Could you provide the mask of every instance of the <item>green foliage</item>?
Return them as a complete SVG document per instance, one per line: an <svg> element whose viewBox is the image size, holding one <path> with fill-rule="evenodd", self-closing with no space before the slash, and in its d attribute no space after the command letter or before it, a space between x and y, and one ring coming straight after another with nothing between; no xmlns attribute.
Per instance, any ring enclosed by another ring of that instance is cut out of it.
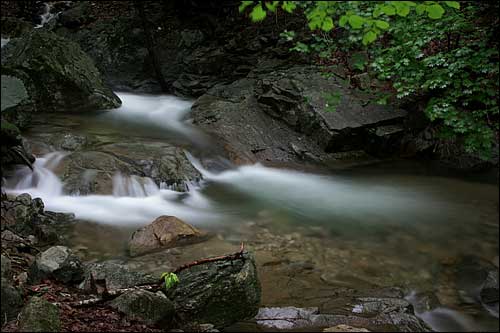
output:
<svg viewBox="0 0 500 333"><path fill-rule="evenodd" d="M499 83L498 55L494 24L478 24L490 7L479 2L431 1L345 1L338 2L320 1L313 2L299 1L272 1L275 8L290 12L300 7L306 18L313 35L309 42L299 41L290 50L305 53L314 53L324 58L330 57L335 49L353 53L366 46L370 57L369 64L353 62L353 68L359 71L367 69L379 79L389 81L395 90L395 97L400 99L415 96L430 96L425 112L429 119L443 124L443 135L449 138L459 137L464 140L466 149L471 152L478 152L486 156L498 131L498 115ZM260 2L254 2L254 7L249 16L255 21L265 18L260 11L254 12L256 7L265 11ZM288 31L283 37L290 41L296 37ZM326 98L327 104L336 106L335 98ZM377 102L387 104L388 95L380 98ZM337 38L332 38L329 34L335 28ZM384 41L380 42L380 36L384 36Z"/></svg>
<svg viewBox="0 0 500 333"><path fill-rule="evenodd" d="M341 96L340 92L335 92L337 93L328 94L324 94L323 97L325 100L325 111L328 112L334 112L337 110L337 106L340 104L341 100Z"/></svg>
<svg viewBox="0 0 500 333"><path fill-rule="evenodd" d="M179 280L176 274L174 273L169 272L165 272L161 275L160 279L165 281L165 287L166 291L167 291L178 284L179 282Z"/></svg>

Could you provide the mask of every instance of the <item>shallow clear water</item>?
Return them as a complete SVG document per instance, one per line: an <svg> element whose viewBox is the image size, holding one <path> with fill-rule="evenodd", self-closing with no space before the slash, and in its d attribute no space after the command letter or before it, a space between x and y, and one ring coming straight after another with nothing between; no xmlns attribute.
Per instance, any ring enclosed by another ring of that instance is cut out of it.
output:
<svg viewBox="0 0 500 333"><path fill-rule="evenodd" d="M107 133L119 141L120 137L165 140L185 147L188 158L203 175L204 181L196 186L191 184L189 193L181 193L158 187L150 179L118 174L113 179L113 195L70 196L63 193L63 185L54 172L64 151L38 157L33 174L27 169L20 170L6 183L10 192L19 193L28 192L43 199L47 209L75 213L77 218L92 222L81 226L74 242L94 249L94 257L99 257L99 251L106 252L104 257L124 257L125 242L133 228L150 222L160 215L175 215L199 227L213 232L230 244L243 240L254 245L258 256L267 252L254 241L264 233L284 235L293 240L295 232L300 236L292 247L301 243L300 251L312 261L324 255L323 270L342 268L347 280L369 281L381 286L398 285L419 289L433 289L443 261L465 255L473 255L498 264L498 185L481 180L450 177L411 161L388 162L324 174L272 168L257 164L237 167L224 167L222 171L206 170L197 159L198 152L213 143L202 133L186 121L192 102L169 96L145 96L118 94L124 103L120 109L83 116L53 116L49 122L64 127L68 123L74 133ZM115 239L104 249L101 241L93 241L109 233ZM265 300L281 305L280 296L270 291ZM40 125L32 131L51 131L50 124L38 119ZM441 329L438 313L424 314ZM328 265L342 256L343 263ZM278 242L275 238L269 237L264 242ZM443 316L449 314L446 309L439 312ZM303 281L314 281L310 276ZM294 301L293 294L287 301Z"/></svg>

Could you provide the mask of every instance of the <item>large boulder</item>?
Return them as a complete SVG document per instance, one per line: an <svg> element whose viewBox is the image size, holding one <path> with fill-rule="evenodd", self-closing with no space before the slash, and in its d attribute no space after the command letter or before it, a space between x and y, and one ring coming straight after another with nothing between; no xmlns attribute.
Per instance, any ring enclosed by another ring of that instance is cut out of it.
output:
<svg viewBox="0 0 500 333"><path fill-rule="evenodd" d="M192 107L194 120L196 124L222 139L230 153L235 151L242 160L275 161L291 161L303 159L319 160L327 153L333 153L357 150L363 150L376 155L395 151L403 132L402 123L406 115L405 111L376 104L374 96L349 88L346 83L336 76L324 77L316 66L298 66L283 70L279 70L263 73L256 69L245 78L229 84L218 84L198 99Z"/></svg>
<svg viewBox="0 0 500 333"><path fill-rule="evenodd" d="M111 307L125 314L128 318L142 321L150 325L159 325L168 327L173 318L175 311L174 304L163 294L161 292L155 293L143 290L135 290L133 291L127 292L110 302Z"/></svg>
<svg viewBox="0 0 500 333"><path fill-rule="evenodd" d="M92 61L80 48L77 44L43 29L37 29L15 40L11 40L2 52L2 73L19 78L26 85L38 110L43 111L61 111L72 112L90 110L115 108L121 105L121 101L103 82L99 72Z"/></svg>
<svg viewBox="0 0 500 333"><path fill-rule="evenodd" d="M199 241L203 235L198 229L173 216L160 216L150 224L134 232L131 237L128 243L128 247L130 255L135 256L161 249L165 249L183 245L197 241Z"/></svg>
<svg viewBox="0 0 500 333"><path fill-rule="evenodd" d="M59 310L57 306L40 297L32 297L21 312L19 323L19 330L22 332L58 332L61 328L61 324L59 316Z"/></svg>
<svg viewBox="0 0 500 333"><path fill-rule="evenodd" d="M18 127L2 117L1 122L1 131L0 135L1 141L0 145L1 153L1 166L2 172L12 169L14 165L24 165L31 167L35 160L31 153L25 147Z"/></svg>
<svg viewBox="0 0 500 333"><path fill-rule="evenodd" d="M167 296L175 302L176 314L182 322L191 324L198 323L211 323L217 328L223 328L240 321L253 318L258 312L261 296L261 289L253 256L245 253L242 258L231 260L222 260L193 266L180 272L178 276L180 283L175 287L170 289Z"/></svg>
<svg viewBox="0 0 500 333"><path fill-rule="evenodd" d="M62 246L53 246L40 254L37 258L32 270L31 277L33 281L38 281L50 277L64 283L82 281L84 272L80 259L74 255L69 248Z"/></svg>

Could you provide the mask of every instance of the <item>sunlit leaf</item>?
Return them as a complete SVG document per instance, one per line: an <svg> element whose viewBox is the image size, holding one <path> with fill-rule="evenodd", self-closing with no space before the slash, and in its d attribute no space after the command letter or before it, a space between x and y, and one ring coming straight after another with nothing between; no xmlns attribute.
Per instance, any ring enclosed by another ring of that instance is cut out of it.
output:
<svg viewBox="0 0 500 333"><path fill-rule="evenodd" d="M348 19L349 23L353 29L360 29L362 26L365 20L360 16L358 15L350 15Z"/></svg>
<svg viewBox="0 0 500 333"><path fill-rule="evenodd" d="M266 11L264 11L261 4L258 4L253 8L251 13L250 14L252 21L257 22L264 20L267 14Z"/></svg>
<svg viewBox="0 0 500 333"><path fill-rule="evenodd" d="M442 17L445 11L444 10L441 5L440 5L436 3L429 6L427 8L428 17L432 19L438 19Z"/></svg>

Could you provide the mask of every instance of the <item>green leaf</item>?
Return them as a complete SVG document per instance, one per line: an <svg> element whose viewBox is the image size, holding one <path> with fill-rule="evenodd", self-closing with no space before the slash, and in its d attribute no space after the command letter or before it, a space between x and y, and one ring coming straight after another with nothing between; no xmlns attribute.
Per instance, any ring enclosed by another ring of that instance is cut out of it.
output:
<svg viewBox="0 0 500 333"><path fill-rule="evenodd" d="M161 279L165 281L165 286L166 290L167 290L173 287L179 283L179 279L175 273L168 272L164 272L163 274L162 272L160 279Z"/></svg>
<svg viewBox="0 0 500 333"><path fill-rule="evenodd" d="M253 22L257 22L261 21L265 18L267 14L263 9L261 4L259 4L255 6L250 14L250 16Z"/></svg>
<svg viewBox="0 0 500 333"><path fill-rule="evenodd" d="M322 24L321 29L325 31L329 31L333 29L334 26L333 21L331 17L326 17Z"/></svg>
<svg viewBox="0 0 500 333"><path fill-rule="evenodd" d="M441 5L437 4L433 4L427 7L428 17L432 19L438 19L442 17L445 11L444 10Z"/></svg>
<svg viewBox="0 0 500 333"><path fill-rule="evenodd" d="M396 9L391 5L383 5L381 8L382 12L389 16L395 15L396 13Z"/></svg>
<svg viewBox="0 0 500 333"><path fill-rule="evenodd" d="M459 8L460 10L460 3L457 1L445 1L445 3L447 6L458 10Z"/></svg>
<svg viewBox="0 0 500 333"><path fill-rule="evenodd" d="M353 29L360 29L365 21L361 16L357 15L350 15L348 21L349 19L349 23Z"/></svg>
<svg viewBox="0 0 500 333"><path fill-rule="evenodd" d="M410 9L407 5L402 2L398 2L398 4L396 7L397 14L400 16L405 17L409 14L410 10Z"/></svg>
<svg viewBox="0 0 500 333"><path fill-rule="evenodd" d="M268 8L271 12L275 12L276 9L278 4L279 4L279 1L273 1L271 2L267 2L265 3L267 10Z"/></svg>
<svg viewBox="0 0 500 333"><path fill-rule="evenodd" d="M291 14L296 7L296 4L292 1L284 1L282 5L282 9L287 12Z"/></svg>
<svg viewBox="0 0 500 333"><path fill-rule="evenodd" d="M376 26L381 29L386 30L390 27L389 23L385 21L380 20L376 20L375 23Z"/></svg>
<svg viewBox="0 0 500 333"><path fill-rule="evenodd" d="M345 27L345 26L348 21L348 17L346 15L342 15L339 20L339 26L341 27Z"/></svg>
<svg viewBox="0 0 500 333"><path fill-rule="evenodd" d="M253 4L253 1L242 1L242 2L239 7L239 12L242 13L249 5Z"/></svg>
<svg viewBox="0 0 500 333"><path fill-rule="evenodd" d="M416 6L415 10L418 15L420 15L424 13L426 9L426 5L422 4L420 4Z"/></svg>
<svg viewBox="0 0 500 333"><path fill-rule="evenodd" d="M376 40L377 36L377 34L371 30L366 33L365 33L363 37L362 42L365 45L367 45L371 43Z"/></svg>

